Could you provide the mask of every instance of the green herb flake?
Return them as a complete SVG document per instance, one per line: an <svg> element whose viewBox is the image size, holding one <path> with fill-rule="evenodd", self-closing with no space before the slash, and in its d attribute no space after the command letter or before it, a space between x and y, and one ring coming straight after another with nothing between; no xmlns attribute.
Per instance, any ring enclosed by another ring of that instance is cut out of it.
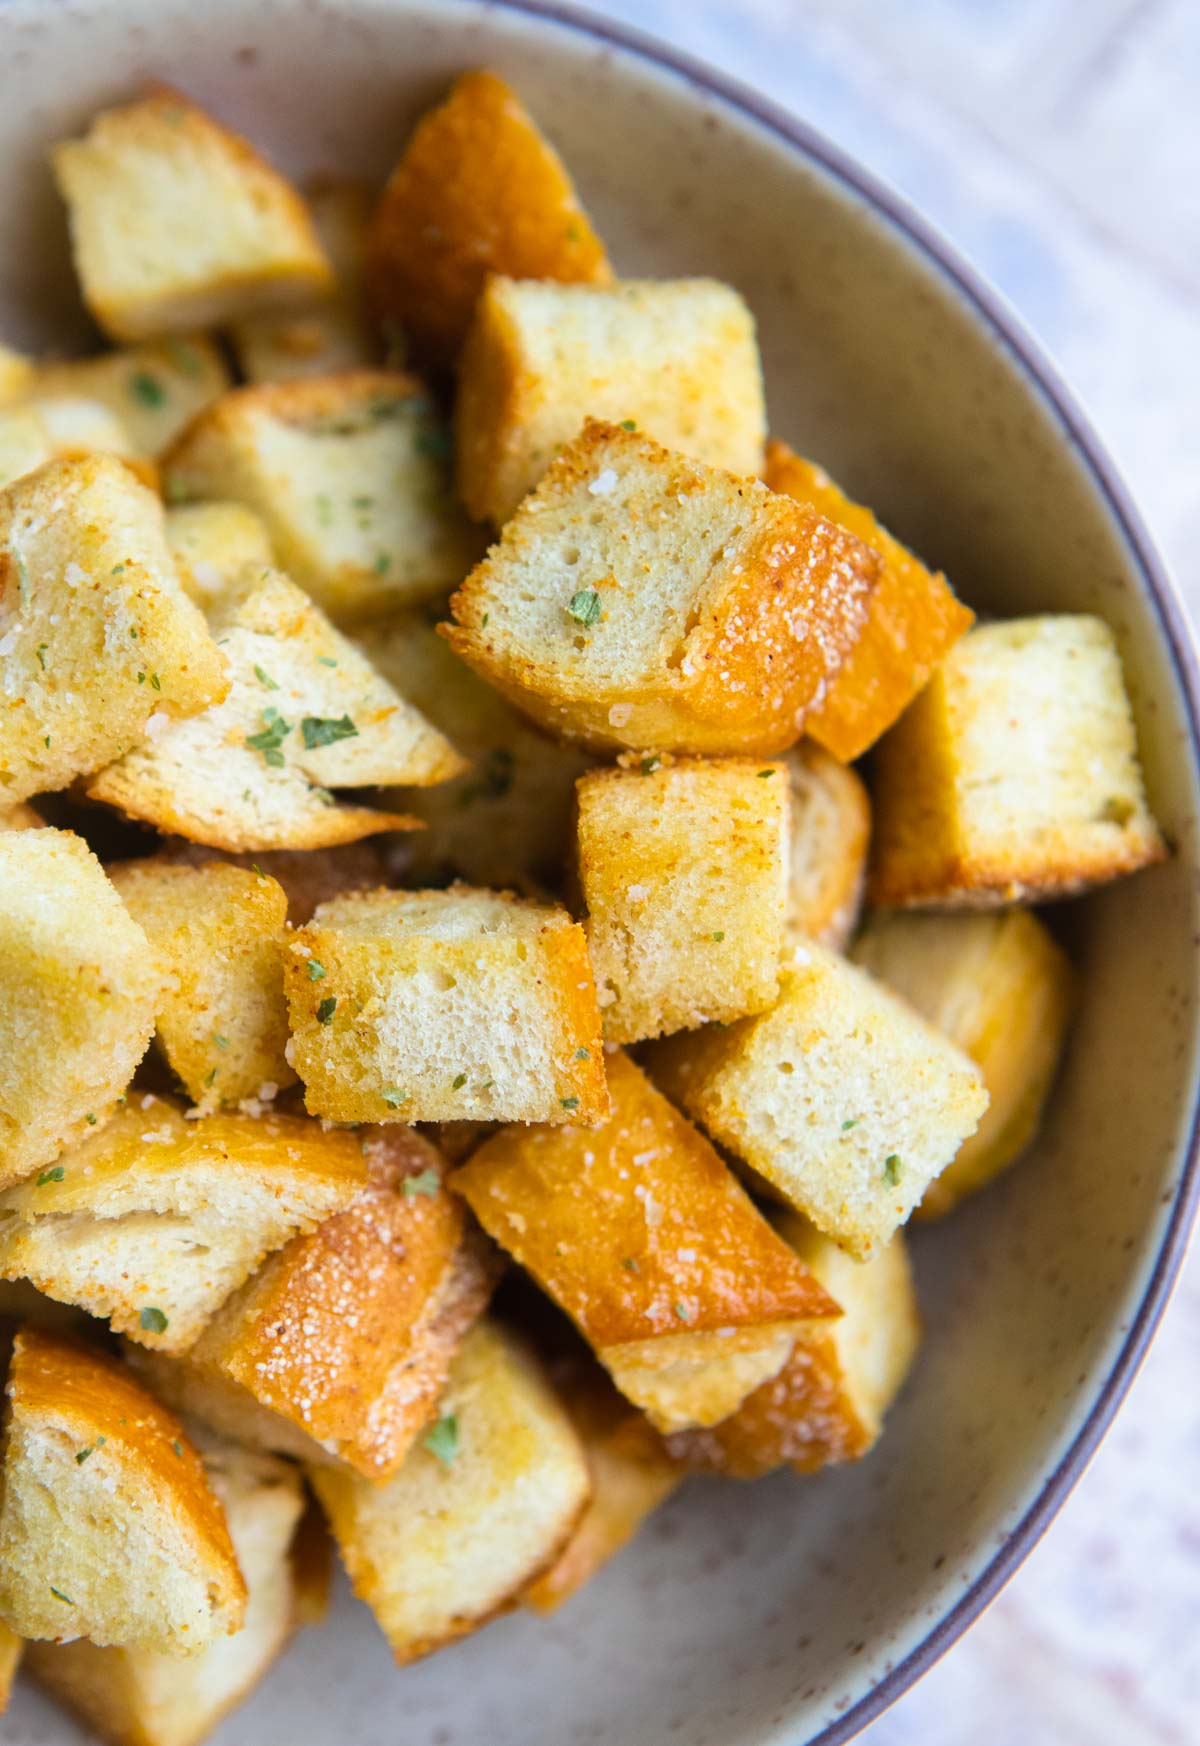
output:
<svg viewBox="0 0 1200 1746"><path fill-rule="evenodd" d="M13 555L17 572L19 593L23 602L29 602L31 587L28 571L24 558L19 552Z"/></svg>
<svg viewBox="0 0 1200 1746"><path fill-rule="evenodd" d="M259 751L268 765L274 767L283 767L284 761L281 746L283 741L293 730L293 725L285 721L276 708L270 707L262 711L265 726L260 732L245 737L244 743L249 749Z"/></svg>
<svg viewBox="0 0 1200 1746"><path fill-rule="evenodd" d="M467 1082L467 1073L459 1073L453 1081L452 1089L456 1091L462 1088Z"/></svg>
<svg viewBox="0 0 1200 1746"><path fill-rule="evenodd" d="M692 1318L692 1313L688 1306L681 1302L674 1303L674 1313L679 1320L686 1322L690 1322Z"/></svg>
<svg viewBox="0 0 1200 1746"><path fill-rule="evenodd" d="M638 1274L640 1270L637 1260L631 1256L622 1257L621 1264L624 1269L633 1274Z"/></svg>
<svg viewBox="0 0 1200 1746"><path fill-rule="evenodd" d="M712 933L711 938L713 941L718 943L723 942L725 938L725 934L724 930L717 930Z"/></svg>
<svg viewBox="0 0 1200 1746"><path fill-rule="evenodd" d="M175 1439L172 1444L173 1450L176 1456L182 1459L184 1453L182 1444L179 1439Z"/></svg>
<svg viewBox="0 0 1200 1746"><path fill-rule="evenodd" d="M211 1088L218 1073L218 1068L213 1067L203 1081L205 1088Z"/></svg>
<svg viewBox="0 0 1200 1746"><path fill-rule="evenodd" d="M569 1111L576 1109L580 1101L579 1096L573 1095L559 1100L562 1107Z"/></svg>
<svg viewBox="0 0 1200 1746"><path fill-rule="evenodd" d="M481 621L481 628L486 628L490 618L490 612L485 612Z"/></svg>
<svg viewBox="0 0 1200 1746"><path fill-rule="evenodd" d="M380 552L376 557L373 568L376 574L382 575L386 573L390 567L391 563L391 554L384 552Z"/></svg>
<svg viewBox="0 0 1200 1746"><path fill-rule="evenodd" d="M857 1125L862 1118L856 1117L842 1121L841 1128L842 1132L848 1131Z"/></svg>
<svg viewBox="0 0 1200 1746"><path fill-rule="evenodd" d="M71 1606L75 1605L74 1601L64 1593L52 1585L50 1585L50 1591L54 1596L65 1604Z"/></svg>
<svg viewBox="0 0 1200 1746"><path fill-rule="evenodd" d="M280 688L278 684L264 670L260 665L255 664L253 670L257 678L265 688L272 691Z"/></svg>
<svg viewBox="0 0 1200 1746"><path fill-rule="evenodd" d="M62 1166L56 1166L39 1174L37 1181L37 1186L60 1182L64 1179L65 1171Z"/></svg>
<svg viewBox="0 0 1200 1746"><path fill-rule="evenodd" d="M451 1414L441 1416L422 1438L423 1445L445 1467L451 1466L459 1452L459 1430L457 1417Z"/></svg>
<svg viewBox="0 0 1200 1746"><path fill-rule="evenodd" d="M82 1466L94 1452L94 1446L89 1446L76 1452L75 1457L76 1464Z"/></svg>
<svg viewBox="0 0 1200 1746"><path fill-rule="evenodd" d="M219 1034L214 1034L212 1039L216 1047L222 1050L227 1050L229 1046L229 1038Z"/></svg>
<svg viewBox="0 0 1200 1746"><path fill-rule="evenodd" d="M621 428L630 431L636 430L637 426L636 421L632 419L621 420Z"/></svg>
<svg viewBox="0 0 1200 1746"><path fill-rule="evenodd" d="M338 664L337 660L331 657L325 656L318 656L318 664L331 668L336 668Z"/></svg>
<svg viewBox="0 0 1200 1746"><path fill-rule="evenodd" d="M308 978L312 981L318 981L324 979L326 972L325 967L317 960L310 958L307 962L307 972Z"/></svg>
<svg viewBox="0 0 1200 1746"><path fill-rule="evenodd" d="M87 1113L86 1120L89 1126L97 1125L98 1118L92 1113Z"/></svg>
<svg viewBox="0 0 1200 1746"><path fill-rule="evenodd" d="M412 1198L419 1196L435 1197L441 1188L441 1179L437 1170L431 1167L415 1175L406 1177L403 1181L401 1191L404 1198Z"/></svg>
<svg viewBox="0 0 1200 1746"><path fill-rule="evenodd" d="M340 718L323 718L307 716L302 719L301 732L305 749L312 750L346 739L358 736L358 730L347 713Z"/></svg>
<svg viewBox="0 0 1200 1746"><path fill-rule="evenodd" d="M44 651L50 646L44 643L37 646L36 653L41 670L45 671Z"/></svg>
<svg viewBox="0 0 1200 1746"><path fill-rule="evenodd" d="M662 765L661 757L657 755L650 755L641 760L640 770L642 775L650 775L657 771Z"/></svg>
<svg viewBox="0 0 1200 1746"><path fill-rule="evenodd" d="M903 1171L902 1160L898 1154L890 1154L886 1160L883 1173L885 1181L894 1187L900 1182Z"/></svg>
<svg viewBox="0 0 1200 1746"><path fill-rule="evenodd" d="M140 1327L144 1331L156 1334L163 1334L167 1329L169 1324L167 1316L158 1307L147 1307L142 1309L139 1319Z"/></svg>
<svg viewBox="0 0 1200 1746"><path fill-rule="evenodd" d="M128 389L133 398L143 406L149 408L158 408L165 404L167 397L165 390L156 378L145 371L136 371L128 379Z"/></svg>
<svg viewBox="0 0 1200 1746"><path fill-rule="evenodd" d="M325 998L319 1003L316 1015L318 1023L322 1025L327 1025L331 1022L338 1005L337 997L330 996Z"/></svg>
<svg viewBox="0 0 1200 1746"><path fill-rule="evenodd" d="M139 671L137 674L137 682L141 684L145 683L146 675L144 671Z"/></svg>
<svg viewBox="0 0 1200 1746"><path fill-rule="evenodd" d="M574 1060L583 1060L590 1059L590 1050L585 1046L581 1046L575 1051Z"/></svg>
<svg viewBox="0 0 1200 1746"><path fill-rule="evenodd" d="M49 749L51 745L51 736L47 734L44 738L44 744L47 749Z"/></svg>
<svg viewBox="0 0 1200 1746"><path fill-rule="evenodd" d="M771 768L766 768L761 770L757 774L759 779L769 778L775 774L775 770Z"/></svg>
<svg viewBox="0 0 1200 1746"><path fill-rule="evenodd" d="M125 562L121 562L113 566L110 573L115 576L123 573L126 567Z"/></svg>
<svg viewBox="0 0 1200 1746"><path fill-rule="evenodd" d="M409 1094L400 1088L393 1086L382 1090L381 1095L383 1101L391 1107L397 1107L407 1100Z"/></svg>
<svg viewBox="0 0 1200 1746"><path fill-rule="evenodd" d="M597 623L601 616L602 608L600 595L594 588L576 591L567 605L566 610L568 616L580 624L589 628Z"/></svg>
<svg viewBox="0 0 1200 1746"><path fill-rule="evenodd" d="M156 672L149 675L149 682L151 687L157 691L161 691L161 684L159 676Z"/></svg>

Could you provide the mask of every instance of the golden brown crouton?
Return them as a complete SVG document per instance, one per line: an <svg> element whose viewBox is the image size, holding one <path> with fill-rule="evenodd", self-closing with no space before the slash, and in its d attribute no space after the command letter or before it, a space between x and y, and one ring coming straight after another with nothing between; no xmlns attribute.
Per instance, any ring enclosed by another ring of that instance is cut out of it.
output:
<svg viewBox="0 0 1200 1746"><path fill-rule="evenodd" d="M447 891L398 891L351 895L320 906L308 926L294 933L284 952L285 978L293 1037L288 1054L303 1083L309 1111L337 1121L404 1122L466 1119L589 1124L608 1114L599 1015L583 930L558 906L518 900L509 895L455 885Z"/></svg>
<svg viewBox="0 0 1200 1746"><path fill-rule="evenodd" d="M55 449L45 422L38 408L27 403L0 407L0 488L6 488L55 458Z"/></svg>
<svg viewBox="0 0 1200 1746"><path fill-rule="evenodd" d="M622 1390L663 1431L720 1420L784 1361L800 1321L836 1312L826 1294L770 1227L705 1139L655 1091L628 1058L618 1051L607 1058L614 1114L599 1130L508 1127L486 1141L452 1177L481 1223L574 1321Z"/></svg>
<svg viewBox="0 0 1200 1746"><path fill-rule="evenodd" d="M872 551L813 511L767 491L763 485L678 456L636 432L591 421L558 458L451 601L455 623L438 628L459 655L526 712L556 732L598 746L681 751L773 754L792 744L858 634L880 563Z"/></svg>
<svg viewBox="0 0 1200 1746"><path fill-rule="evenodd" d="M960 641L876 752L874 788L875 822L867 895L880 906L961 904L987 907L1068 894L1154 864L1167 852L1147 803L1137 751L1136 732L1115 639L1105 622L1087 615L1051 615L980 626Z"/></svg>
<svg viewBox="0 0 1200 1746"><path fill-rule="evenodd" d="M16 1336L8 1379L0 1499L0 1617L25 1638L79 1638L173 1655L191 1655L240 1628L244 1618L246 1590L221 1508L182 1426L114 1360L56 1335L25 1329Z"/></svg>
<svg viewBox="0 0 1200 1746"><path fill-rule="evenodd" d="M188 1121L178 1103L134 1091L108 1125L64 1155L53 1168L0 1196L0 1278L27 1278L50 1297L79 1305L138 1342L169 1352L188 1348L226 1298L274 1251L350 1203L366 1179L366 1163L356 1136L289 1114L217 1114Z"/></svg>
<svg viewBox="0 0 1200 1746"><path fill-rule="evenodd" d="M136 445L125 423L98 400L62 395L46 395L0 410L0 486L7 487L53 459L77 460L91 455L108 455L118 458L141 482L156 490L158 481L155 466L139 459Z"/></svg>
<svg viewBox="0 0 1200 1746"><path fill-rule="evenodd" d="M533 1356L512 1334L484 1321L470 1332L453 1366L437 1418L392 1480L383 1487L331 1466L311 1468L308 1476L324 1507L356 1594L371 1608L399 1664L409 1663L476 1629L518 1602L523 1588L559 1556L589 1497L587 1460L571 1421Z"/></svg>
<svg viewBox="0 0 1200 1746"><path fill-rule="evenodd" d="M845 947L857 922L864 885L871 824L870 804L866 788L857 773L814 744L801 743L784 756L791 788L791 822L786 927L793 943L807 937L839 951Z"/></svg>
<svg viewBox="0 0 1200 1746"><path fill-rule="evenodd" d="M475 304L490 272L504 273L514 278L605 283L612 277L604 249L579 201L563 164L510 87L490 71L476 71L462 75L441 105L424 115L380 198L368 242L368 287L376 312L385 323L398 323L418 356L437 368L452 364L467 332Z"/></svg>
<svg viewBox="0 0 1200 1746"><path fill-rule="evenodd" d="M107 1120L150 1042L162 983L144 932L131 918L89 847L75 834L49 829L0 831L0 1187L6 1187L55 1160L64 1149Z"/></svg>
<svg viewBox="0 0 1200 1746"><path fill-rule="evenodd" d="M132 441L134 454L156 460L185 426L196 415L230 386L230 373L217 346L203 333L125 348L87 358L56 361L39 365L29 390L37 397L73 397L101 403L118 418Z"/></svg>
<svg viewBox="0 0 1200 1746"><path fill-rule="evenodd" d="M248 852L232 857L233 863L279 882L287 897L289 922L298 927L310 920L317 906L347 893L374 889L386 883L387 864L378 844L369 840L325 849ZM164 852L174 864L201 866L213 859L210 851L179 839L167 843Z"/></svg>
<svg viewBox="0 0 1200 1746"><path fill-rule="evenodd" d="M634 425L673 450L738 474L757 474L761 469L765 428L762 377L753 317L736 291L713 280L625 281L612 286L566 285L498 277L490 279L478 303L460 364L456 427L458 484L464 502L473 516L502 525L538 482L561 447L575 438L587 417Z"/></svg>
<svg viewBox="0 0 1200 1746"><path fill-rule="evenodd" d="M462 1204L442 1185L443 1160L409 1128L374 1131L365 1145L371 1179L348 1207L274 1255L218 1312L195 1345L175 1358L130 1348L130 1360L163 1399L240 1440L313 1462L342 1461L370 1479L387 1480L399 1467L433 1410L463 1336L485 1308L498 1269L478 1233L468 1233Z"/></svg>
<svg viewBox="0 0 1200 1746"><path fill-rule="evenodd" d="M68 208L74 257L85 301L101 326L117 340L137 340L217 325L261 309L293 306L332 286L332 275L301 197L244 139L225 128L175 90L159 86L133 102L97 114L84 138L61 143L52 154L53 171Z"/></svg>
<svg viewBox="0 0 1200 1746"><path fill-rule="evenodd" d="M30 1646L29 1671L41 1686L113 1746L196 1746L253 1689L285 1646L297 1621L297 1584L289 1552L304 1508L303 1480L290 1464L203 1436L197 1439L205 1476L222 1509L247 1589L244 1623L231 1637L218 1638L189 1660L141 1649L100 1647L83 1639L69 1644L40 1643Z"/></svg>
<svg viewBox="0 0 1200 1746"><path fill-rule="evenodd" d="M783 934L788 858L788 783L784 766L743 759L661 761L655 757L633 758L583 777L577 785L579 877L587 913L588 946L608 1040L625 1043L761 1011L775 1002Z"/></svg>
<svg viewBox="0 0 1200 1746"><path fill-rule="evenodd" d="M550 1373L585 1447L591 1481L591 1498L575 1530L556 1561L524 1591L523 1603L540 1613L549 1613L571 1597L632 1539L648 1516L677 1488L682 1474L653 1427L614 1387L602 1368L587 1357L565 1369L558 1365Z"/></svg>
<svg viewBox="0 0 1200 1746"><path fill-rule="evenodd" d="M227 596L212 621L227 663L230 691L221 703L184 724L164 724L155 736L91 780L87 793L165 831L227 850L323 847L390 829L413 828L408 817L337 803L330 788L385 783L431 783L459 773L463 763L448 742L389 686L300 590L278 572L245 571L243 587Z"/></svg>
<svg viewBox="0 0 1200 1746"><path fill-rule="evenodd" d="M111 455L73 461L53 461L0 493L0 600L5 616L5 633L0 643L0 692L7 698L0 731L0 797L5 805L68 785L75 777L94 771L141 740L153 717L163 722L195 714L225 695L223 660L198 611L181 589L164 539L162 505Z"/></svg>
<svg viewBox="0 0 1200 1746"><path fill-rule="evenodd" d="M130 914L145 931L164 977L165 991L156 1016L157 1037L164 1055L195 1105L207 1111L265 1093L268 1099L296 1078L284 1055L288 1032L281 959L288 900L282 888L270 877L214 861L197 868L173 865L157 858L116 864L110 875Z"/></svg>
<svg viewBox="0 0 1200 1746"><path fill-rule="evenodd" d="M0 405L5 405L18 398L26 391L33 378L35 368L33 360L0 342Z"/></svg>
<svg viewBox="0 0 1200 1746"><path fill-rule="evenodd" d="M743 1479L756 1478L785 1464L804 1474L830 1463L861 1458L877 1441L885 1414L910 1368L921 1335L905 1239L900 1231L866 1263L856 1262L796 1214L783 1213L777 1221L781 1233L841 1306L841 1317L802 1330L783 1369L749 1396L734 1415L711 1429L686 1432L669 1439L670 1452L689 1469Z"/></svg>
<svg viewBox="0 0 1200 1746"><path fill-rule="evenodd" d="M515 886L531 895L558 882L573 830L576 778L593 767L594 759L578 747L556 741L540 730L479 677L445 643L424 611L411 611L362 629L356 638L373 665L442 732L469 761L470 767L457 779L426 790L385 797L385 803L397 804L427 825L396 844L392 854L407 883L437 885L452 877L500 889Z"/></svg>
<svg viewBox="0 0 1200 1746"><path fill-rule="evenodd" d="M38 829L44 827L45 821L31 806L21 803L0 813L0 831L8 831Z"/></svg>
<svg viewBox="0 0 1200 1746"><path fill-rule="evenodd" d="M781 442L768 445L765 481L770 488L809 506L877 551L884 562L878 586L873 594L863 634L805 725L808 734L845 763L859 757L894 723L942 659L973 622L973 614L958 600L943 575L928 571L915 556L880 525L870 510L849 500L823 470L795 454Z"/></svg>
<svg viewBox="0 0 1200 1746"><path fill-rule="evenodd" d="M782 975L780 1001L769 1013L654 1044L648 1058L654 1078L689 1114L820 1229L862 1260L874 1253L910 1215L926 1189L977 1126L989 1101L981 1073L969 1058L872 977L816 945L801 945Z"/></svg>
<svg viewBox="0 0 1200 1746"><path fill-rule="evenodd" d="M322 177L307 186L304 193L320 241L336 277L336 289L306 307L287 312L254 316L234 324L231 336L243 376L252 383L278 382L370 367L377 361L378 349L366 318L363 288L364 257L372 200L367 184L349 177Z"/></svg>
<svg viewBox="0 0 1200 1746"><path fill-rule="evenodd" d="M884 914L873 916L854 947L854 959L899 993L979 1065L991 1100L979 1126L944 1171L929 1184L918 1210L918 1217L939 1216L983 1186L1018 1157L1033 1140L1060 1059L1072 1003L1072 976L1067 960L1044 926L1028 911L1012 910L999 914L948 915Z"/></svg>
<svg viewBox="0 0 1200 1746"><path fill-rule="evenodd" d="M238 594L248 565L264 570L274 566L273 548L264 523L251 511L240 503L214 501L176 506L166 510L165 527L167 542L183 588L206 614L220 613L229 598Z"/></svg>
<svg viewBox="0 0 1200 1746"><path fill-rule="evenodd" d="M279 564L338 622L361 620L437 596L460 581L482 551L483 537L468 522L449 489L449 439L427 394L415 378L394 371L361 370L311 379L242 388L221 397L185 431L164 462L166 489L174 502L199 497L237 500L256 512L267 526Z"/></svg>

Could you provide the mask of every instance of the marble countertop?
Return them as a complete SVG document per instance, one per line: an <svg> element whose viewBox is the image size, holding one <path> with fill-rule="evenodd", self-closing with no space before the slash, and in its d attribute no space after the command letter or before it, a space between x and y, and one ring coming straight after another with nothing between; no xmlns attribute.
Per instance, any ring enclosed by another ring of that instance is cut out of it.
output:
<svg viewBox="0 0 1200 1746"><path fill-rule="evenodd" d="M1200 614L1200 418L1200 7L1195 0L591 0L592 8L686 49L801 115L906 195L1003 291L1062 369L1121 467L1194 615ZM996 1604L939 1665L862 1737L868 1746L1191 1746L1200 1733L1200 1253L1195 1246L1156 1342L1110 1435L1049 1533Z"/></svg>

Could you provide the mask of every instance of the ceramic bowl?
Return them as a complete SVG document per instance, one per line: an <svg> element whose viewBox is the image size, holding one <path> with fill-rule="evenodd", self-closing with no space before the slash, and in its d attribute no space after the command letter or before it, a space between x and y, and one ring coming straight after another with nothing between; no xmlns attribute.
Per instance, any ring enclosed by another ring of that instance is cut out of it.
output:
<svg viewBox="0 0 1200 1746"><path fill-rule="evenodd" d="M549 1622L516 1614L434 1660L396 1673L368 1615L346 1597L326 1629L308 1633L220 1735L223 1746L324 1746L335 1740L427 1746L826 1746L848 1739L956 1637L1031 1548L1093 1450L1143 1354L1180 1258L1196 1183L1197 684L1178 606L1137 517L1083 418L1008 311L904 204L798 123L667 52L555 7L434 0L10 0L0 7L0 333L12 341L53 345L82 330L44 148L151 75L173 79L296 172L330 168L383 175L417 115L461 69L487 63L511 79L562 151L621 270L637 274L712 273L738 285L760 321L773 430L820 459L986 612L1091 611L1115 626L1130 676L1152 800L1176 847L1169 864L1055 912L1081 970L1081 1009L1045 1131L1033 1156L949 1222L914 1237L927 1344L879 1449L859 1466L802 1481L787 1475L750 1487L691 1484L593 1585ZM74 1740L69 1724L24 1692L3 1727L11 1746Z"/></svg>

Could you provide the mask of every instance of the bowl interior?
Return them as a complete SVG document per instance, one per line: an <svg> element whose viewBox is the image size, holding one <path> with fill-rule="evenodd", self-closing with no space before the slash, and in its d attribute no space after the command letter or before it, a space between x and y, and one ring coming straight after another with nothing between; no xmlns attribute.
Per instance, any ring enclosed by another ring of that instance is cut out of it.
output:
<svg viewBox="0 0 1200 1746"><path fill-rule="evenodd" d="M1103 1403L1160 1264L1191 1127L1195 1078L1196 750L1178 657L1131 542L1078 442L1009 343L950 275L855 187L757 120L671 70L559 22L467 0L205 0L9 0L0 73L0 194L8 217L0 257L0 333L12 341L61 347L83 332L45 146L150 75L172 79L297 172L333 168L383 175L416 116L458 70L485 62L510 77L562 150L621 270L632 274L712 273L740 287L760 322L773 427L865 497L982 611L1096 610L1116 628L1131 677L1152 798L1178 849L1169 865L1053 914L1082 970L1081 1010L1049 1122L1034 1156L944 1227L917 1233L915 1247L927 1345L878 1451L861 1466L801 1482L788 1476L747 1488L693 1482L596 1583L548 1623L516 1615L433 1661L396 1674L368 1616L347 1597L326 1630L308 1634L220 1737L226 1744L403 1738L408 1746L717 1746L843 1737L855 1708L897 1664L938 1637L1021 1523ZM14 1746L73 1738L66 1722L26 1693L4 1724Z"/></svg>

